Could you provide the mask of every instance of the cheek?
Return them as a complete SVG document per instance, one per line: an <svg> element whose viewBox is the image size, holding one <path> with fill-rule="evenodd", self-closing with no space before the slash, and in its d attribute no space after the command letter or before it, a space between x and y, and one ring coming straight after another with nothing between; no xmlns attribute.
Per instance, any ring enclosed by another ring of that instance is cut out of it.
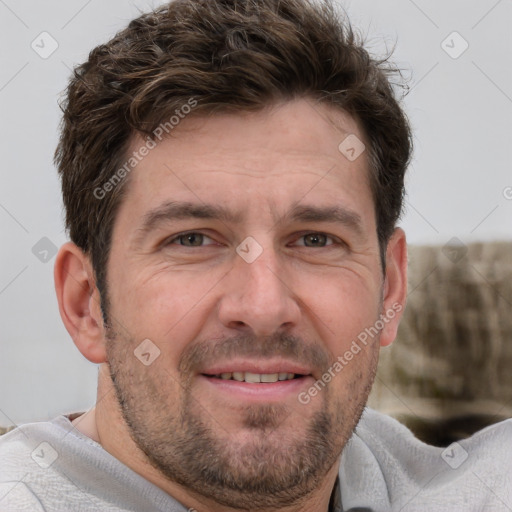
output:
<svg viewBox="0 0 512 512"><path fill-rule="evenodd" d="M309 316L315 324L318 331L334 355L340 355L345 351L348 344L377 321L380 309L380 291L374 280L363 279L351 271L342 271L336 275L320 279L311 280L302 276L300 290L310 290L309 293L302 293L301 297L304 303L306 314L308 310L312 312Z"/></svg>
<svg viewBox="0 0 512 512"><path fill-rule="evenodd" d="M126 328L134 338L140 339L148 338L154 340L159 345L172 339L175 351L180 350L196 335L204 321L207 307L211 307L208 298L214 294L208 293L213 290L220 279L216 275L204 273L181 271L171 271L167 269L150 273L140 273L131 280L127 274L118 290L115 298L111 297L114 308Z"/></svg>

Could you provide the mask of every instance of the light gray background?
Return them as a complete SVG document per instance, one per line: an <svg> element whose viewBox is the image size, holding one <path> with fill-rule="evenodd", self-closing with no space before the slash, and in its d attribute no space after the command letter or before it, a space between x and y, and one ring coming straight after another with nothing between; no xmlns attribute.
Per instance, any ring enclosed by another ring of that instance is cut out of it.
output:
<svg viewBox="0 0 512 512"><path fill-rule="evenodd" d="M94 46L107 40L141 10L145 11L161 2L113 0L70 0L66 1L0 0L0 113L1 175L0 202L0 425L48 418L62 412L86 409L95 402L96 366L82 358L61 323L53 288L53 256L44 264L32 252L33 246L46 236L56 247L65 242L59 186L52 160L60 114L57 104L58 93L65 88L71 67L83 61ZM512 102L512 2L508 0L429 0L356 0L342 2L354 25L367 35L374 51L382 52L384 41L390 49L396 44L395 58L411 81L411 90L404 103L415 130L415 158L409 171L406 211L402 224L411 243L446 243L455 236L465 243L475 240L511 239L512 227L512 175L510 162ZM46 30L60 45L53 54L44 60L30 46ZM464 43L461 37L470 45L456 60L444 52L442 42L452 54L459 53Z"/></svg>

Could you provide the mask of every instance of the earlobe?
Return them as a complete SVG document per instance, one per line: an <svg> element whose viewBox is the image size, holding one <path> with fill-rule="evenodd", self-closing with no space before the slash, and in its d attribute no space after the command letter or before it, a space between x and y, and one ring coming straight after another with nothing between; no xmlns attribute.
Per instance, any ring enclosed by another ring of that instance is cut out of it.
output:
<svg viewBox="0 0 512 512"><path fill-rule="evenodd" d="M407 293L407 247L405 234L402 229L396 228L388 243L386 251L386 272L383 293L383 311L381 312L384 322L384 327L381 333L381 337L380 342L381 346L387 346L391 344L396 337L400 320L404 311Z"/></svg>
<svg viewBox="0 0 512 512"><path fill-rule="evenodd" d="M106 360L103 323L100 304L100 295L95 283L93 270L89 259L79 247L69 241L61 247L57 256L54 269L55 286L60 314L66 328L80 352L90 361L99 364Z"/></svg>

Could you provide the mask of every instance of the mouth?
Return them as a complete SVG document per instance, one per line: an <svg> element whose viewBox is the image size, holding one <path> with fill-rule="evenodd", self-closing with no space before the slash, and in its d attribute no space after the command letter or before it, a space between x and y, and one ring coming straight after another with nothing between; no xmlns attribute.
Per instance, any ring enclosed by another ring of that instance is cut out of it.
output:
<svg viewBox="0 0 512 512"><path fill-rule="evenodd" d="M282 381L288 381L305 377L306 375L297 374L288 372L268 373L257 373L239 371L235 372L225 372L217 374L202 374L207 377L219 379L227 381L231 381L244 382L253 384L268 383L274 383Z"/></svg>
<svg viewBox="0 0 512 512"><path fill-rule="evenodd" d="M214 393L218 400L228 400L232 404L236 402L245 405L249 403L281 403L286 402L291 403L296 401L296 395L313 384L315 380L310 369L305 366L289 361L275 359L266 361L244 360L240 359L235 361L218 363L207 368L202 368L198 376L198 384L205 389L206 394Z"/></svg>

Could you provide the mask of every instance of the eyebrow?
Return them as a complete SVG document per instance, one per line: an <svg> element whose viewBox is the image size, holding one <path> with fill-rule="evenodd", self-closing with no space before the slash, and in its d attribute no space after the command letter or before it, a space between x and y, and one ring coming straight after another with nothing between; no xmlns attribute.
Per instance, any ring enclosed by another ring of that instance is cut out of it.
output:
<svg viewBox="0 0 512 512"><path fill-rule="evenodd" d="M359 214L347 208L340 206L321 207L309 205L295 207L289 214L285 216L285 219L289 218L291 221L306 222L325 222L342 224L354 231L360 235L364 234L362 219Z"/></svg>
<svg viewBox="0 0 512 512"><path fill-rule="evenodd" d="M137 234L135 241L136 244L140 243L145 236L156 229L161 225L174 220L194 219L200 219L219 220L226 223L240 223L243 217L240 213L234 213L224 207L219 205L203 204L196 204L189 202L181 202L174 201L167 202L147 212L143 217L141 226L136 230Z"/></svg>
<svg viewBox="0 0 512 512"><path fill-rule="evenodd" d="M224 223L240 224L244 218L243 212L234 212L221 205L199 204L188 202L171 201L163 204L147 212L143 217L141 227L136 230L137 234L135 242L139 244L145 236L156 229L161 225L174 220L197 219L219 220ZM302 205L294 208L284 216L274 215L277 224L282 224L286 222L326 222L343 224L359 235L364 234L361 216L353 211L341 206L322 207L310 205Z"/></svg>

